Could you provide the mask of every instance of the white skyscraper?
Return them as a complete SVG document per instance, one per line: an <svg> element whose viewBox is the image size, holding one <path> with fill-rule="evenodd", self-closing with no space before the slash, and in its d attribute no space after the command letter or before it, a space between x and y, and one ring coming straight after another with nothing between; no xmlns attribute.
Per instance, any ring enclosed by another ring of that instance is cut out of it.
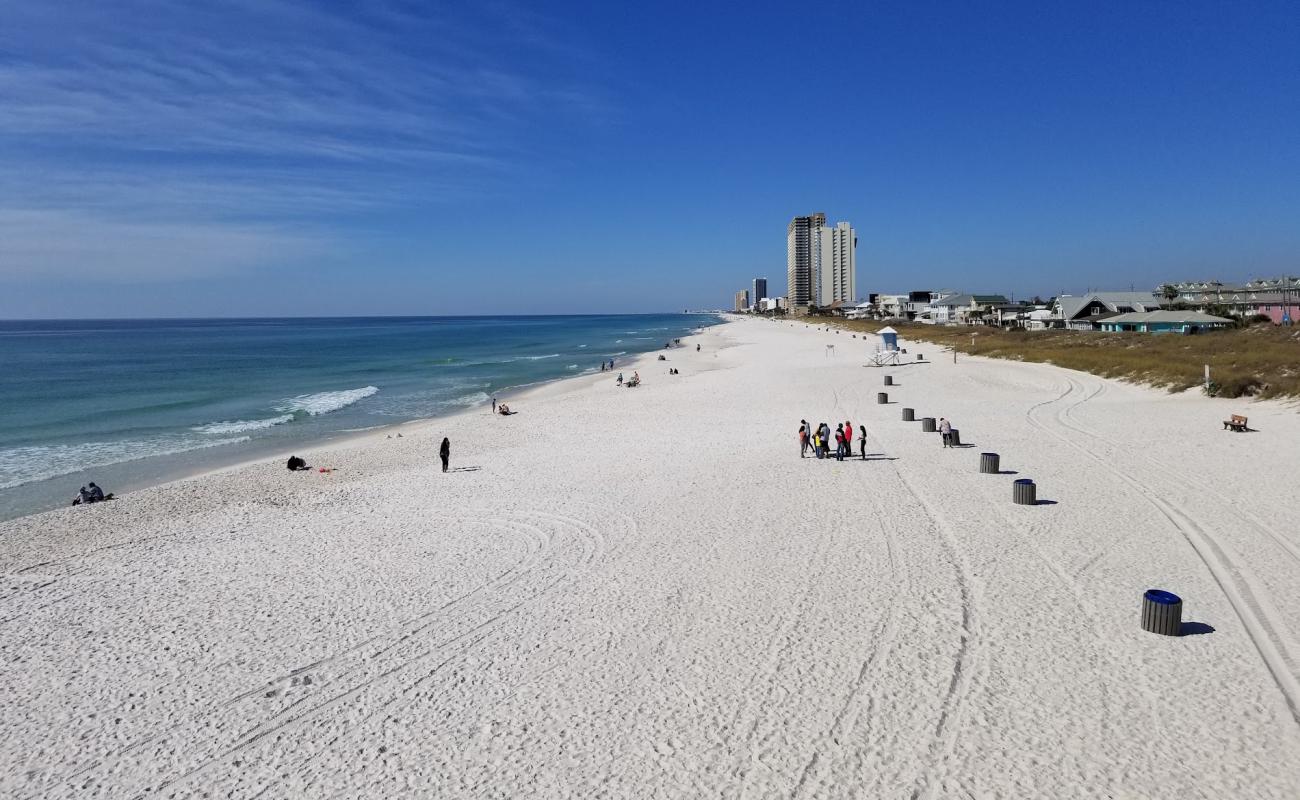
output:
<svg viewBox="0 0 1300 800"><path fill-rule="evenodd" d="M837 301L847 304L856 301L856 234L849 222L838 222L834 228L823 226L816 229L812 258L814 278L817 287L813 295L818 306L826 307Z"/></svg>

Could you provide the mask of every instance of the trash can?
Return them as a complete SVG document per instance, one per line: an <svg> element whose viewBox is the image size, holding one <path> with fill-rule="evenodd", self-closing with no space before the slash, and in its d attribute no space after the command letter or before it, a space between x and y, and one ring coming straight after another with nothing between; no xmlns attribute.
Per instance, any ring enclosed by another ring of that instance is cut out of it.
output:
<svg viewBox="0 0 1300 800"><path fill-rule="evenodd" d="M1174 636L1180 635L1181 627L1181 612L1182 602L1180 597L1168 591L1157 589L1149 589L1143 593L1141 623L1143 630L1161 635Z"/></svg>
<svg viewBox="0 0 1300 800"><path fill-rule="evenodd" d="M919 362L924 361L924 359L923 354L919 353L918 352L916 360Z"/></svg>
<svg viewBox="0 0 1300 800"><path fill-rule="evenodd" d="M893 380L892 375L885 375L883 381L883 385L888 386L893 386Z"/></svg>
<svg viewBox="0 0 1300 800"><path fill-rule="evenodd" d="M934 432L937 430L935 417L924 417L921 419L922 429L923 432Z"/></svg>
<svg viewBox="0 0 1300 800"><path fill-rule="evenodd" d="M955 428L950 428L950 436L949 443L953 448L961 445L959 430Z"/></svg>
<svg viewBox="0 0 1300 800"><path fill-rule="evenodd" d="M915 412L913 408L902 408L902 420L910 422L915 420Z"/></svg>
<svg viewBox="0 0 1300 800"><path fill-rule="evenodd" d="M985 452L987 453L981 453L979 472L986 474L1000 474L1000 457L998 453Z"/></svg>
<svg viewBox="0 0 1300 800"><path fill-rule="evenodd" d="M1013 484L1013 500L1016 504L1027 505L1036 505L1036 484L1030 479L1016 479Z"/></svg>
<svg viewBox="0 0 1300 800"><path fill-rule="evenodd" d="M877 404L888 404L888 394L884 392L877 393Z"/></svg>

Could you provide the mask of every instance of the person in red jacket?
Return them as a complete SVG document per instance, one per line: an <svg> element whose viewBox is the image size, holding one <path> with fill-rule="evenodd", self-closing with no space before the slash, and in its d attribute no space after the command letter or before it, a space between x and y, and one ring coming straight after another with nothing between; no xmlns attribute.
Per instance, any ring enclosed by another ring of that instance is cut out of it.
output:
<svg viewBox="0 0 1300 800"><path fill-rule="evenodd" d="M852 455L851 449L853 438L853 427L851 421L846 421L844 425L845 441L845 451L847 456L851 457Z"/></svg>

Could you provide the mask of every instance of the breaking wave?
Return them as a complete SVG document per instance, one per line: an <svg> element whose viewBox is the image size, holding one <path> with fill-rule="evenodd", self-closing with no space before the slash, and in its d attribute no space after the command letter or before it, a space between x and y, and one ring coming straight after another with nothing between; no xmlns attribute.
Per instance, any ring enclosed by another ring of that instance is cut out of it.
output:
<svg viewBox="0 0 1300 800"><path fill-rule="evenodd" d="M301 414L315 416L339 410L377 393L379 389L373 385L362 388L303 395L288 399L276 406L276 410L296 415Z"/></svg>
<svg viewBox="0 0 1300 800"><path fill-rule="evenodd" d="M258 420L241 420L217 422L191 428L197 432L213 435L224 435L265 429L290 422L295 419L294 414L286 414L276 417Z"/></svg>
<svg viewBox="0 0 1300 800"><path fill-rule="evenodd" d="M93 468L159 456L168 455L249 441L249 436L220 439L209 439L189 437L169 437L151 441L129 440L34 446L24 446L0 449L0 490Z"/></svg>

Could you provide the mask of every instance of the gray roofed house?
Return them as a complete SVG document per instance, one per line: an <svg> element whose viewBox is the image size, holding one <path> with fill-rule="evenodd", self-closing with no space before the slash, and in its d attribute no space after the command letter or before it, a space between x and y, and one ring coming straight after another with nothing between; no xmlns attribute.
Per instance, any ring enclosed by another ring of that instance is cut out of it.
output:
<svg viewBox="0 0 1300 800"><path fill-rule="evenodd" d="M1195 333L1203 330L1226 327L1233 324L1232 320L1195 311L1157 310L1159 311L1125 313L1108 317L1100 322L1101 329L1110 332L1136 332L1157 333L1162 332Z"/></svg>
<svg viewBox="0 0 1300 800"><path fill-rule="evenodd" d="M1167 304L1165 300L1146 292L1096 292L1077 296L1065 295L1055 298L1054 315L1067 328L1086 330L1097 330L1098 315L1105 314L1140 313L1158 310Z"/></svg>
<svg viewBox="0 0 1300 800"><path fill-rule="evenodd" d="M981 315L996 307L1009 304L1004 296L996 295L952 294L933 301L929 305L930 317L935 323L942 324L966 322L973 315Z"/></svg>

